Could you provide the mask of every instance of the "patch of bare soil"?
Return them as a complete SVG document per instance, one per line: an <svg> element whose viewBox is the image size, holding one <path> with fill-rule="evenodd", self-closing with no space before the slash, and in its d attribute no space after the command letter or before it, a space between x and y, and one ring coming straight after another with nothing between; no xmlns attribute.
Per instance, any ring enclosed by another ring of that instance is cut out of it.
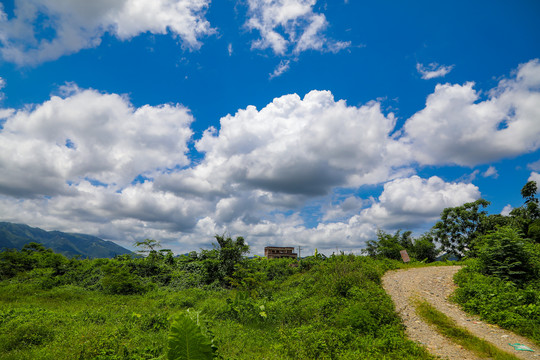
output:
<svg viewBox="0 0 540 360"><path fill-rule="evenodd" d="M448 301L448 296L452 294L456 286L453 281L453 275L461 268L457 266L442 266L407 269L387 272L383 278L383 287L392 298L396 306L396 310L403 320L406 327L407 334L410 339L421 344L433 354L446 359L464 359L468 360L479 359L477 356L441 335L433 328L422 320L415 312L414 299L423 299L454 320L459 326L467 329L476 336L489 342L501 349L523 359L540 360L540 349L529 340L506 330L502 329L495 325L488 324L471 315L465 313L455 304ZM533 349L535 352L517 351L508 343L517 343L524 344Z"/></svg>

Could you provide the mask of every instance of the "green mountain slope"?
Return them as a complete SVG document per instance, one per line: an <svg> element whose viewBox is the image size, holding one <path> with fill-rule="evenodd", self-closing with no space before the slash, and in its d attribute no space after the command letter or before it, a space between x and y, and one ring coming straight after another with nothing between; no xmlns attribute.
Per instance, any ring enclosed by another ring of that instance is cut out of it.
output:
<svg viewBox="0 0 540 360"><path fill-rule="evenodd" d="M117 255L126 254L131 254L132 252L110 241L106 241L91 235L66 233L58 231L48 231L38 228L33 228L27 225L4 222L0 222L0 250L9 249L20 249L26 244L30 242L38 242L58 253L71 257L78 255L90 258L111 258Z"/></svg>

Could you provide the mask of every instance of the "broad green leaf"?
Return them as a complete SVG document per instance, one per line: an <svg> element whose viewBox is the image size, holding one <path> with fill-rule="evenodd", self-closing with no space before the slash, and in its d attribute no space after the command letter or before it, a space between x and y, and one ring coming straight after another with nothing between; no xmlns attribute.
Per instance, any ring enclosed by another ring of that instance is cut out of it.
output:
<svg viewBox="0 0 540 360"><path fill-rule="evenodd" d="M213 352L211 342L207 337L202 334L201 330L197 323L186 315L179 315L173 321L169 335L168 342L168 360L206 360L213 359Z"/></svg>

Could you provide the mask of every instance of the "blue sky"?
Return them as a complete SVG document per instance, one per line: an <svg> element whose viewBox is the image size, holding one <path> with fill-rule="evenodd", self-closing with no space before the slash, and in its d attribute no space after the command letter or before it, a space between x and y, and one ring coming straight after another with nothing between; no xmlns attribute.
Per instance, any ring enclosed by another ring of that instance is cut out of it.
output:
<svg viewBox="0 0 540 360"><path fill-rule="evenodd" d="M431 227L443 209L483 197L492 202L489 212L500 213L521 205L520 188L529 180L540 180L540 5L537 1L455 1L451 3L385 1L259 0L232 1L184 0L133 0L97 1L28 0L2 2L0 17L0 220L25 223L42 228L93 234L131 248L134 241L152 237L178 253L211 247L213 234L244 235L256 255L267 245L303 246L306 251L359 251L377 230L411 229L418 235Z"/></svg>

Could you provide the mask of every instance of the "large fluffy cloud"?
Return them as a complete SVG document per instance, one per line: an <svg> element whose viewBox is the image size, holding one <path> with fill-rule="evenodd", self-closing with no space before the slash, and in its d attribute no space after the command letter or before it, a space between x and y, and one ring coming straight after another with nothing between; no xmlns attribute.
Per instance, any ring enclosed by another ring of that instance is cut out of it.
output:
<svg viewBox="0 0 540 360"><path fill-rule="evenodd" d="M328 25L325 15L315 12L313 8L318 0L248 0L248 14L249 18L246 25L249 29L256 30L260 33L260 38L253 43L253 48L264 49L270 48L276 55L284 55L290 52L296 54L308 50L329 51L336 52L349 46L349 43L330 40L324 36L324 31Z"/></svg>
<svg viewBox="0 0 540 360"><path fill-rule="evenodd" d="M310 200L326 196L336 187L353 187L381 182L410 172L409 168L403 166L407 152L398 141L390 136L395 124L394 116L383 114L378 103L374 102L358 107L348 105L342 100L336 101L329 91L313 91L301 98L296 94L279 97L259 111L252 106L221 119L220 130L209 128L195 145L196 149L204 153L204 160L194 167L156 176L154 186L161 191L170 192L185 199L198 199L209 204L204 229L259 229L291 222L290 214L299 212Z"/></svg>
<svg viewBox="0 0 540 360"><path fill-rule="evenodd" d="M71 92L64 97L56 96L40 105L9 113L0 134L0 193L24 197L40 195L73 194L76 184L85 179L118 188L128 185L141 174L152 176L154 172L190 164L186 154L188 141L192 134L190 127L192 117L187 109L179 105L145 106L133 109L127 98L114 94L103 94L93 90L80 90L74 86L63 90Z"/></svg>
<svg viewBox="0 0 540 360"><path fill-rule="evenodd" d="M214 31L204 16L210 0L101 0L97 1L77 0L15 0L15 16L9 20L0 3L0 52L5 60L22 65L33 64L56 59L65 54L73 53L85 48L95 47L99 44L104 33L108 32L123 40L131 38L145 32L156 34L170 33L178 37L186 48L195 49L200 47L199 37L210 34Z"/></svg>
<svg viewBox="0 0 540 360"><path fill-rule="evenodd" d="M414 228L424 223L436 220L444 208L459 206L463 204L480 198L480 191L476 185L464 183L448 183L436 176L425 179L415 176L407 178L397 179L384 185L384 190L378 200L370 207L362 211L359 216L363 219L382 228Z"/></svg>
<svg viewBox="0 0 540 360"><path fill-rule="evenodd" d="M537 150L540 146L540 64L537 59L521 65L513 78L501 81L498 86L489 93L488 99L479 102L480 94L473 89L474 83L469 82L463 85L453 85L449 84L437 85L434 93L428 96L425 108L407 121L404 127L405 135L402 141L410 144L415 153L415 157L420 164L454 164L471 166L521 154Z"/></svg>
<svg viewBox="0 0 540 360"><path fill-rule="evenodd" d="M195 145L198 150L205 153L205 162L201 168L212 168L212 172L227 180L227 184L239 184L245 187L280 193L312 195L323 195L335 186L358 186L387 179L394 166L401 166L401 145L388 135L394 130L395 121L393 114L383 115L379 103L373 102L360 107L349 106L342 100L336 102L329 91L312 91L302 99L296 95L287 95L276 99L260 111L252 106L221 119L221 130L209 129Z"/></svg>

